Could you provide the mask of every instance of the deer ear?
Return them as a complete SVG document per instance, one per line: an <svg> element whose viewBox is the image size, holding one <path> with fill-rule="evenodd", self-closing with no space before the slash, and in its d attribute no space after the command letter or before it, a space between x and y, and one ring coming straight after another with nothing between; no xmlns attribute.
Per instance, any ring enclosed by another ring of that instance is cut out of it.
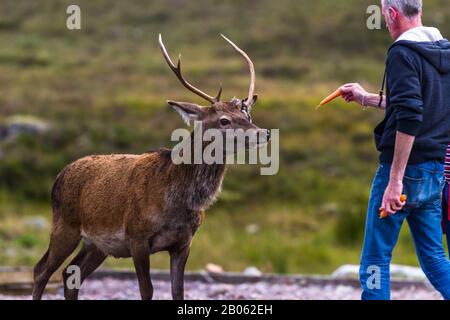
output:
<svg viewBox="0 0 450 320"><path fill-rule="evenodd" d="M189 126L190 126L190 122L191 120L196 121L194 120L199 120L203 111L202 108L195 104L183 102L179 102L168 100L167 103L179 113L185 123Z"/></svg>
<svg viewBox="0 0 450 320"><path fill-rule="evenodd" d="M258 99L258 95L256 93L255 96L254 94L252 100L254 101L252 101L254 105Z"/></svg>

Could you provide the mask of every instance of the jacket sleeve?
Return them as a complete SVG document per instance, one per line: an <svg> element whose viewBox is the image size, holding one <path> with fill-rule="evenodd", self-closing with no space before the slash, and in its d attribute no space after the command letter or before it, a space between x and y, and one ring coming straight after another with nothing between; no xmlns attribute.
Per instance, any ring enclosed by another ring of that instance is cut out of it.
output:
<svg viewBox="0 0 450 320"><path fill-rule="evenodd" d="M413 136L417 136L420 130L423 119L423 110L424 106L422 98L422 91L420 79L420 71L414 56L416 53L401 46L397 46L390 51L388 62L388 80L390 107L394 108L395 115L397 123L397 130L403 133Z"/></svg>

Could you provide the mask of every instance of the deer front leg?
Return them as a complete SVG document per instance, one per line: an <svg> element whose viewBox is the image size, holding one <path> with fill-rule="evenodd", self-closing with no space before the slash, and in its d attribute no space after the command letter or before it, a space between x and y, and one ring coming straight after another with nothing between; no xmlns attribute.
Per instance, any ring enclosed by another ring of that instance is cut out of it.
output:
<svg viewBox="0 0 450 320"><path fill-rule="evenodd" d="M189 245L183 248L174 250L170 252L170 264L171 278L172 294L173 300L184 300L184 275L185 267L189 253L190 247Z"/></svg>
<svg viewBox="0 0 450 320"><path fill-rule="evenodd" d="M149 247L147 242L141 242L131 241L131 253L135 268L140 290L142 300L151 300L153 295L153 287L151 282L150 273L150 257L149 259L150 252Z"/></svg>

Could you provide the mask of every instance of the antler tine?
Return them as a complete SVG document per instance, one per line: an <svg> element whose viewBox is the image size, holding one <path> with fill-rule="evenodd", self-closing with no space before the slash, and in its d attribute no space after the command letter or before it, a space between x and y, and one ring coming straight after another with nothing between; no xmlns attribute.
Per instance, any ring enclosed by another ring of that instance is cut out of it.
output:
<svg viewBox="0 0 450 320"><path fill-rule="evenodd" d="M158 42L164 57L167 63L171 69L180 81L187 89L210 102L212 104L216 103L216 102L220 101L220 97L222 92L222 88L220 85L219 91L216 97L212 97L190 84L183 76L181 70L181 53L178 59L177 66L175 66L170 57L163 43L161 34L159 34Z"/></svg>
<svg viewBox="0 0 450 320"><path fill-rule="evenodd" d="M236 51L242 55L247 62L249 67L250 73L250 84L248 93L248 97L246 101L246 102L250 108L254 102L253 99L255 88L256 77L254 65L253 63L247 54L234 43L232 41L222 34L221 35Z"/></svg>

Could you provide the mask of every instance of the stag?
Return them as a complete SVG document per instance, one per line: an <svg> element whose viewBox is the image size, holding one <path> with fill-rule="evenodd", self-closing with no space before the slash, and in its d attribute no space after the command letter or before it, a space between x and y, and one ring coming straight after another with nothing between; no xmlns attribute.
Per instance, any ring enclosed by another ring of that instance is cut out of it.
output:
<svg viewBox="0 0 450 320"><path fill-rule="evenodd" d="M170 149L161 149L139 155L93 155L82 158L66 166L57 177L52 190L52 226L48 250L34 267L33 299L40 299L50 277L82 242L80 251L63 271L65 299L77 299L79 290L67 284L68 277L67 268L74 265L79 267L81 284L109 256L120 258L132 258L137 276L142 299L152 299L153 293L150 272L150 254L167 250L170 256L170 272L173 299L184 299L184 271L193 236L204 219L204 212L212 203L219 192L226 169L226 164L173 164ZM190 84L182 74L180 57L176 66L172 61L159 34L159 45L167 64L182 84L190 91L208 101L211 106L201 106L187 102L167 101L169 105L179 113L185 122L192 120L200 121L205 129L214 128L224 132L230 129L251 129L265 137L257 140L257 145L267 144L271 131L259 128L252 123L250 112L258 97L254 95L255 85L255 72L253 63L246 53L230 40L221 35L247 61L250 71L250 85L247 98L241 100L234 98L227 103L220 100L222 88L214 98Z"/></svg>

